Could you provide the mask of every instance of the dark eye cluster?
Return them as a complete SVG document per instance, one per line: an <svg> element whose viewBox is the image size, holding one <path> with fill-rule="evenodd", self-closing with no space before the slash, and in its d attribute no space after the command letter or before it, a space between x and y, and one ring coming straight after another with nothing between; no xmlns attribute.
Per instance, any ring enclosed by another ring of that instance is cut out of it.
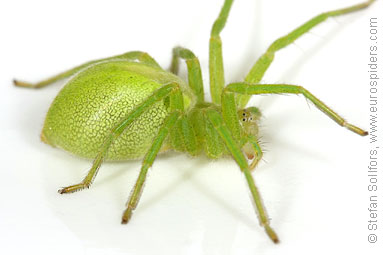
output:
<svg viewBox="0 0 383 255"><path fill-rule="evenodd" d="M250 121L254 120L253 119L251 115L251 114L248 113L244 111L242 114L243 118L242 119L243 122Z"/></svg>

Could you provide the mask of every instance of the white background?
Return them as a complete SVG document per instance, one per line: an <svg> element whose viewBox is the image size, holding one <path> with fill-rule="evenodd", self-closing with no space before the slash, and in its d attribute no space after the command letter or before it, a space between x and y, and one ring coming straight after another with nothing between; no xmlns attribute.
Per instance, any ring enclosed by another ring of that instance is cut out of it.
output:
<svg viewBox="0 0 383 255"><path fill-rule="evenodd" d="M340 127L300 96L259 96L250 103L260 107L264 115L261 130L265 156L254 174L273 225L282 243L274 246L259 225L250 200L248 187L233 159L211 160L172 153L159 156L150 172L141 201L128 226L119 224L124 205L140 169L140 161L104 164L91 189L70 195L59 195L56 191L60 187L79 182L91 165L91 161L77 158L39 142L39 135L46 111L63 83L35 91L12 87L12 78L37 81L86 61L134 50L148 51L164 68L169 65L172 46L180 45L190 48L200 58L206 88L208 84L208 39L211 26L224 0L204 1L149 0L133 1L26 1L16 0L0 3L0 116L1 120L0 131L0 250L2 254L267 254L324 254L349 253L378 254L378 246L382 247L383 233L375 246L367 243L367 191L368 137L360 137ZM302 85L352 123L368 129L368 77L367 73L369 18L379 14L382 24L382 2L378 1L370 9L342 17L331 18L292 45L277 53L275 60L263 80L269 83L283 82ZM361 2L357 0L318 1L278 0L238 1L234 3L226 28L222 32L226 82L241 81L258 57L271 42L321 12Z"/></svg>

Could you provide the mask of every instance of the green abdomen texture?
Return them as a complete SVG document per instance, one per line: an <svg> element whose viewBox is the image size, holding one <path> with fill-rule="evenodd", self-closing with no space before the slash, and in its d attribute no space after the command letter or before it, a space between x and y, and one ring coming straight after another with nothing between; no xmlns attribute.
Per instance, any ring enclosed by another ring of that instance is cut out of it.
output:
<svg viewBox="0 0 383 255"><path fill-rule="evenodd" d="M76 155L87 158L94 158L99 150L106 137L117 124L121 121L139 104L163 84L157 80L178 80L167 72L132 62L121 62L110 62L96 65L79 73L69 81L54 100L47 114L42 134L43 139L51 145L59 147ZM142 158L149 148L154 138L168 113L168 110L163 101L157 103L130 125L112 145L106 156L106 160L118 160Z"/></svg>

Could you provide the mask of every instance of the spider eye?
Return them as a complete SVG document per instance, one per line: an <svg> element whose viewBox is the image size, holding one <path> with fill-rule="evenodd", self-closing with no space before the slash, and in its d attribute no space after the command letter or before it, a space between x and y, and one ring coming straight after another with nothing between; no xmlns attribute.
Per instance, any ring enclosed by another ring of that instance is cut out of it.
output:
<svg viewBox="0 0 383 255"><path fill-rule="evenodd" d="M246 113L243 113L243 116L246 116Z"/></svg>
<svg viewBox="0 0 383 255"><path fill-rule="evenodd" d="M245 117L244 119L243 117L243 121L246 121Z"/></svg>

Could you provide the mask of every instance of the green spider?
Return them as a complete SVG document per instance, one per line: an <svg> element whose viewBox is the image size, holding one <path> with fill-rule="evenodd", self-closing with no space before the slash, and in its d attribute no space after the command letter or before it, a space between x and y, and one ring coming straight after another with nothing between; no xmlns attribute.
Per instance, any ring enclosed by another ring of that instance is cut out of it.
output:
<svg viewBox="0 0 383 255"><path fill-rule="evenodd" d="M254 107L245 108L251 96L261 94L302 94L320 110L340 125L362 136L369 134L360 128L350 124L304 88L300 86L285 84L259 84L264 74L272 62L276 52L290 44L329 17L341 15L368 7L375 0L371 0L346 8L327 12L316 16L288 34L274 41L267 50L255 63L243 81L225 85L220 34L225 25L233 0L226 0L218 17L212 26L209 49L209 65L211 102L205 101L200 64L198 59L190 50L180 47L174 48L170 71L163 70L147 53L136 51L112 57L89 62L35 84L18 81L13 81L16 86L35 88L40 88L66 78L70 78L53 102L47 114L41 136L42 141L53 146L58 147L82 157L94 159L92 167L82 182L60 189L59 193L69 193L89 188L104 160L118 160L143 159L141 170L122 217L122 223L128 223L139 201L148 170L153 163L158 153L170 150L185 152L193 156L203 154L214 159L229 155L233 157L243 173L249 186L259 219L267 234L274 243L280 242L277 235L271 227L259 192L250 171L255 168L263 154L258 142L258 124L261 114L258 108ZM179 59L186 60L188 74L188 84L178 77Z"/></svg>

